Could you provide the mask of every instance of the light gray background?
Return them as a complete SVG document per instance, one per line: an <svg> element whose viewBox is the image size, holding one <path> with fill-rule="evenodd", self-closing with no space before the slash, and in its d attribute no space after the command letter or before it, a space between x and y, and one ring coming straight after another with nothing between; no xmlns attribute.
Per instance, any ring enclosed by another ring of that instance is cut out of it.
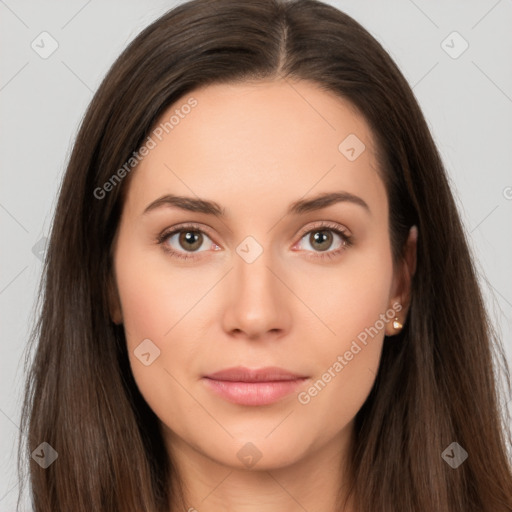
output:
<svg viewBox="0 0 512 512"><path fill-rule="evenodd" d="M0 285L1 342L0 351L0 512L13 511L18 488L15 465L22 383L24 379L21 357L34 316L34 298L41 271L41 262L32 249L49 231L58 189L79 122L99 83L116 57L143 28L178 2L158 0L74 0L70 1L0 0L0 102L1 108L0 141L1 182L0 197L1 246ZM381 42L395 60L412 86L427 119L452 181L454 191L476 260L487 304L506 347L509 361L512 365L512 171L512 0L448 1L395 0L386 2L351 0L328 2L346 12L360 22ZM58 50L44 60L30 46L44 30L58 42ZM470 46L457 58L453 58L444 50L457 53L464 43L456 36L445 39L456 30ZM512 405L512 397L503 397L503 402Z"/></svg>

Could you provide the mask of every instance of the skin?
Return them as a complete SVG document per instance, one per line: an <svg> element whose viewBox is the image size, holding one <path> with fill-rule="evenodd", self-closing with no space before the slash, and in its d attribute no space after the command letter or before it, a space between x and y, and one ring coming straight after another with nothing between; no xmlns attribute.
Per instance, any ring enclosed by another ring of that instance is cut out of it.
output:
<svg viewBox="0 0 512 512"><path fill-rule="evenodd" d="M247 406L230 403L210 391L201 376L236 365L251 367L278 366L310 377L298 391L307 390L346 352L364 329L375 325L380 315L399 302L403 308L396 316L404 323L416 257L415 230L410 233L404 261L393 265L389 234L387 193L378 172L371 129L350 103L308 81L275 81L204 86L169 108L162 117L164 121L192 95L198 103L143 160L132 174L113 248L115 293L111 300L112 321L124 324L133 374L140 391L160 421L166 445L186 484L186 506L199 511L341 511L334 497L347 476L342 469L352 438L354 417L364 403L376 378L385 333L390 337L397 333L390 320L307 405L299 403L296 392L268 406ZM164 206L144 215L143 210L154 200L167 193L213 200L226 209L226 218ZM285 215L289 203L332 191L345 191L364 199L370 210L350 202L340 202L322 209L296 215ZM196 259L183 260L170 255L155 240L163 231L187 222L199 224L204 234L195 253L174 234L163 243ZM353 243L332 259L320 257L341 247L341 238L334 233L323 246L313 239L318 222L333 222L352 236ZM367 148L351 162L337 148L349 134L355 134ZM235 251L248 235L256 239L264 252L250 264ZM133 353L143 339L151 339L161 355L147 367ZM250 441L262 457L250 468L236 454ZM355 512L351 501L344 511Z"/></svg>

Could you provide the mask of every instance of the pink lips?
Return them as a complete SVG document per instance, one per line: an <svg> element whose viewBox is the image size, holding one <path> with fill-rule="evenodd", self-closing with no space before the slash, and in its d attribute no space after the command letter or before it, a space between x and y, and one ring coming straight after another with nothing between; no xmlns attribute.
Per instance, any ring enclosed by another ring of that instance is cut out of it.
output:
<svg viewBox="0 0 512 512"><path fill-rule="evenodd" d="M203 379L210 389L225 399L233 403L244 405L258 406L270 404L291 393L308 378L304 376L292 373L277 367L269 367L253 370L243 367L234 367L207 375Z"/></svg>

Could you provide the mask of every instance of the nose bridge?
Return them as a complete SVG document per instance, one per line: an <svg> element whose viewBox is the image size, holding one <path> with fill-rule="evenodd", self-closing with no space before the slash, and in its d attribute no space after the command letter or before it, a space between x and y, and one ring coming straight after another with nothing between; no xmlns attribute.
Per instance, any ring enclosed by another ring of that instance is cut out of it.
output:
<svg viewBox="0 0 512 512"><path fill-rule="evenodd" d="M237 255L235 262L235 271L234 276L236 281L235 288L240 300L253 297L259 299L259 304L264 305L261 301L272 301L277 292L276 287L277 283L273 273L268 269L275 266L275 262L272 261L272 252L269 247L264 247L252 237L248 237L236 249Z"/></svg>
<svg viewBox="0 0 512 512"><path fill-rule="evenodd" d="M239 329L251 335L263 334L269 330L284 328L284 319L288 316L285 311L286 301L283 295L283 285L275 276L277 264L269 247L264 247L253 237L246 237L236 249L232 279L229 285L230 291L229 310L226 314L229 329Z"/></svg>

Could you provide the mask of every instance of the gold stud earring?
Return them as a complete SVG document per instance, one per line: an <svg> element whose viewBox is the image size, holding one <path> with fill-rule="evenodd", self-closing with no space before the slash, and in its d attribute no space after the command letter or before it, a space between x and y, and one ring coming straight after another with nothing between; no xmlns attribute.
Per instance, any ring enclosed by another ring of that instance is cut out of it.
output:
<svg viewBox="0 0 512 512"><path fill-rule="evenodd" d="M403 324L398 321L398 317L395 317L395 318L392 325L393 325L393 328L398 330L402 329L403 325Z"/></svg>

